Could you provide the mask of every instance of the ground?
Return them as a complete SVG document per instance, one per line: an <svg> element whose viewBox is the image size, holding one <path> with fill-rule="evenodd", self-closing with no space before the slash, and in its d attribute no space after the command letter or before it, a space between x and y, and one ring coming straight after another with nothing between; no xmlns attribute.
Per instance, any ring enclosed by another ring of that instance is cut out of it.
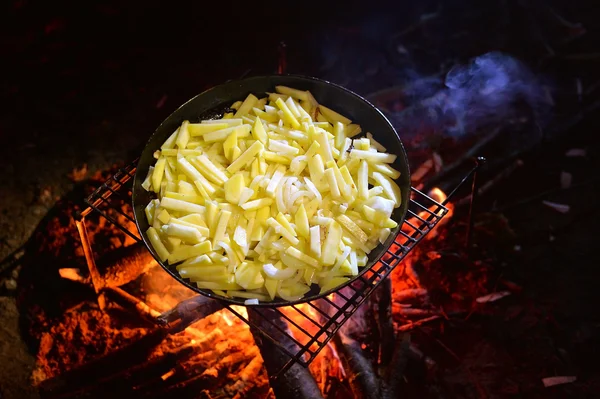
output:
<svg viewBox="0 0 600 399"><path fill-rule="evenodd" d="M454 57L464 59L499 48L529 59L531 65L541 60L535 51L544 47L534 38L549 32L527 19L523 43L517 34L504 41L497 38L509 24L479 24L479 36L465 36L460 26L445 24L443 28L456 34L457 47L446 47L437 37L413 27L434 16L438 6L432 2L395 12L406 16L397 27L389 28L395 22L385 5L367 14L363 6L339 8L323 4L320 14L299 10L298 21L267 27L266 32L249 28L248 38L220 25L213 29L197 4L185 12L166 7L105 2L102 6L80 5L78 9L19 0L4 4L1 48L9 61L0 86L0 96L6 104L0 116L0 134L6 143L0 147L0 257L4 259L24 244L49 208L88 173L133 160L154 128L178 105L209 86L244 75L275 72L278 41L288 41L288 71L326 77L347 85L365 95L406 78L404 58L385 57L373 50L372 43L387 42L392 33L410 29L426 38L427 48L415 49L414 43L394 44L402 56L414 55L410 68L429 63L420 73L429 74L442 69L436 61ZM424 349L439 355L442 377L451 397L593 397L600 389L597 361L598 349L597 285L598 243L597 179L599 149L593 139L599 128L593 115L572 126L564 138L542 144L523 156L526 165L484 197L478 208L478 214L498 210L505 215L517 236L511 241L514 251L502 254L506 259L502 275L522 287L521 293L502 299L464 321L426 327L413 333ZM0 396L8 398L36 397L28 385L34 357L20 340L14 295L16 274L0 263ZM564 58L546 70L560 85L567 81L572 92L578 91L576 78L582 76L585 96L595 81L596 62L585 57L585 41L576 51L575 66ZM577 383L546 389L541 384L541 378L556 375L577 375ZM592 36L594 16L583 6L567 18L584 23ZM452 14L476 15L475 5L465 1L449 7ZM256 21L277 16L277 5L265 6L262 13L241 14ZM570 212L563 214L541 204L542 199L571 205ZM573 174L572 189L558 190L562 170ZM586 157L566 158L564 153L571 148L586 148ZM308 19L325 28L307 29L301 21ZM542 10L541 2L521 2L535 10ZM504 2L497 1L492 8L501 8ZM335 29L330 17L336 14ZM341 44L335 38L348 38Z"/></svg>

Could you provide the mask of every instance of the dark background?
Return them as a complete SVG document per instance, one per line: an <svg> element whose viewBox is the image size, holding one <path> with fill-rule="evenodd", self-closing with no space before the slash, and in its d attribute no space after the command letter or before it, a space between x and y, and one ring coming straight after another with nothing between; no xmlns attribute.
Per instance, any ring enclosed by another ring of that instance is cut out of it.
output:
<svg viewBox="0 0 600 399"><path fill-rule="evenodd" d="M513 203L557 188L560 170L572 170L577 188L569 191L556 191L505 211L525 254L511 265L511 272L526 289L523 297L508 307L521 306L538 324L528 319L504 332L501 321L461 329L473 342L494 330L499 345L474 344L474 351L507 349L493 361L503 365L504 371L493 377L493 391L548 398L539 381L542 376L579 374L579 385L550 392L558 397L593 397L599 386L596 362L599 324L597 308L597 225L598 107L600 7L596 1L405 1L287 2L171 2L143 1L66 2L10 0L0 6L0 259L23 244L44 214L79 178L74 169L90 173L135 159L154 128L180 104L209 87L230 79L277 72L279 42L286 42L287 72L323 77L368 96L381 89L409 84L422 77L441 77L453 66L490 51L503 51L520 59L549 83L555 100L551 122L543 129L557 133L522 155L528 167L481 204L481 212L491 209L496 199L509 205L506 190ZM569 215L560 215L540 205L542 198L573 205ZM587 158L565 161L564 152L574 147L587 149ZM9 286L0 290L12 302ZM461 347L459 335L448 338Z"/></svg>

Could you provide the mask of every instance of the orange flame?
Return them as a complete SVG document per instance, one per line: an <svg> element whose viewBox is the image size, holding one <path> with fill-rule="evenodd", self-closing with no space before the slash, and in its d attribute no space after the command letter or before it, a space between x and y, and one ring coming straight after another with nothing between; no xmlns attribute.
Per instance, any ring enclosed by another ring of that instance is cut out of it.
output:
<svg viewBox="0 0 600 399"><path fill-rule="evenodd" d="M447 195L439 188L435 187L430 191L429 195L431 198L440 203L442 203L447 199Z"/></svg>

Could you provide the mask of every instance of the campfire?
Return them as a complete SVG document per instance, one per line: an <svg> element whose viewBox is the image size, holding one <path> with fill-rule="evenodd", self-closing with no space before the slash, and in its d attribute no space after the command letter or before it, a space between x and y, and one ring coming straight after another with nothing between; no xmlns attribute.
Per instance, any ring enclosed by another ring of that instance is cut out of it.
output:
<svg viewBox="0 0 600 399"><path fill-rule="evenodd" d="M490 291L487 268L473 266L469 256L473 225L471 211L477 190L475 177L483 159L463 168L478 150L498 136L497 130L450 147L454 153L441 153L422 143L435 142L435 132L424 131L410 140L413 173L410 209L396 239L379 261L350 285L322 299L281 308L251 308L232 306L197 294L175 280L158 265L139 238L132 214L130 192L135 163L112 172L99 173L82 183L80 195L86 198L86 206L67 201L60 203L36 236L42 254L49 254L61 262L54 274L32 268L24 272L28 284L22 293L28 334L37 350L37 365L32 377L44 398L119 396L235 398L250 397L342 398L353 397L395 398L411 379L421 381L436 369L436 362L411 341L409 331L436 321L469 314L476 302L494 300L508 293L496 293L478 298ZM455 159L461 154L447 170L457 172L439 186L433 186L431 176L439 176L445 159ZM458 268L449 273L443 270L449 259L443 248L452 248L451 262ZM459 192L459 218L454 217L455 206L448 198ZM377 104L385 110L388 93Z"/></svg>
<svg viewBox="0 0 600 399"><path fill-rule="evenodd" d="M509 291L494 292L485 262L485 250L472 247L474 198L517 169L505 170L481 186L477 184L476 174L484 159L473 161L478 152L499 137L500 129L488 129L478 134L448 141L436 126L424 126L407 139L413 172L409 211L395 241L378 262L348 286L324 298L282 308L249 308L229 305L197 294L175 280L156 263L138 236L131 209L131 184L136 162L115 171L100 172L80 184L77 194L87 202L65 200L59 203L33 236L38 250L29 256L21 277L25 283L21 293L25 327L33 347L37 349L37 364L32 377L44 398L121 396L233 398L252 397L338 398L355 397L395 398L412 382L425 383L436 368L436 362L411 340L410 330L460 317L468 317L475 307L508 295ZM405 97L384 92L371 100L385 111L407 108L396 103ZM445 109L438 100L421 102L413 111L418 114L426 103L429 110ZM44 267L47 256L53 266Z"/></svg>
<svg viewBox="0 0 600 399"><path fill-rule="evenodd" d="M24 279L30 283L23 293L28 333L38 348L37 365L33 378L43 397L104 396L108 394L165 397L180 395L187 397L287 397L293 393L299 397L345 397L372 389L380 397L393 397L402 383L407 362L414 362L420 369L431 370L436 364L410 341L406 331L447 316L432 299L419 271L425 263L435 262L437 242L448 239L448 224L452 221L453 205L445 203L447 196L440 188L430 189L428 197L414 188L411 209L398 238L380 262L353 284L322 300L283 308L257 310L235 306L226 307L221 302L197 295L176 281L159 266L136 236L128 198L128 181L134 165L120 170L106 181L107 173L99 173L83 185L88 191L101 184L88 198L89 208L81 208L73 202L58 203L54 215L49 215L44 231L38 231L39 253L50 253L62 262L52 277L46 268L44 278L35 270L23 271ZM49 285L43 295L52 303L44 303L38 292L45 283ZM68 247L75 248L71 255L65 252Z"/></svg>
<svg viewBox="0 0 600 399"><path fill-rule="evenodd" d="M597 208L596 202L598 148L593 141L599 98L593 13L546 2L502 2L475 4L390 4L377 7L337 7L303 10L316 29L300 29L298 24L270 24L268 37L251 28L243 37L250 47L241 45L235 28L213 38L210 24L183 23L202 13L203 5L195 2L182 16L163 7L82 6L82 13L103 19L100 26L88 18L84 24L69 6L48 8L25 0L10 5L6 52L13 70L3 93L11 98L1 126L8 132L2 188L2 224L0 272L0 306L2 313L0 397L133 397L249 398L454 397L483 398L506 394L529 397L593 397L600 385L595 367L598 324L594 317ZM352 285L317 302L272 309L225 306L188 290L163 271L140 242L131 214L130 177L133 165L112 162L132 161L150 131L179 104L196 93L229 79L272 72L277 54L280 62L277 71L315 75L366 96L396 127L410 158L413 205L396 243L380 262ZM236 11L264 22L264 11L251 5ZM469 174L479 155L489 159L476 178ZM288 49L274 47L282 39L288 40ZM529 68L519 68L513 57L522 60ZM507 54L484 54L499 48ZM108 38L99 27L111 27Z"/></svg>

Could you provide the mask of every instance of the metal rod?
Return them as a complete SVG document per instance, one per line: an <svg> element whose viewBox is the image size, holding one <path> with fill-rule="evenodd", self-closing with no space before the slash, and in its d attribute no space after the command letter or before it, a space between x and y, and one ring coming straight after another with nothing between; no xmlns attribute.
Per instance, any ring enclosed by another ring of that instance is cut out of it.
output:
<svg viewBox="0 0 600 399"><path fill-rule="evenodd" d="M468 180L476 173L483 164L487 162L486 158L481 156L476 158L476 164L454 189L450 193L447 197L442 203L442 205L446 205L453 198L456 193L464 184Z"/></svg>
<svg viewBox="0 0 600 399"><path fill-rule="evenodd" d="M102 278L97 268L87 231L84 217L76 217L75 221L81 240L82 246L94 289L97 295L97 299L99 307L103 312L106 306L106 302L104 294L102 290L104 286Z"/></svg>
<svg viewBox="0 0 600 399"><path fill-rule="evenodd" d="M476 165L473 170L472 177L472 183L470 197L470 203L468 215L466 236L465 237L465 247L468 251L470 249L472 237L473 227L473 215L474 209L478 195L478 185L477 187L478 179L478 170L487 160L483 157L478 157L476 160Z"/></svg>

